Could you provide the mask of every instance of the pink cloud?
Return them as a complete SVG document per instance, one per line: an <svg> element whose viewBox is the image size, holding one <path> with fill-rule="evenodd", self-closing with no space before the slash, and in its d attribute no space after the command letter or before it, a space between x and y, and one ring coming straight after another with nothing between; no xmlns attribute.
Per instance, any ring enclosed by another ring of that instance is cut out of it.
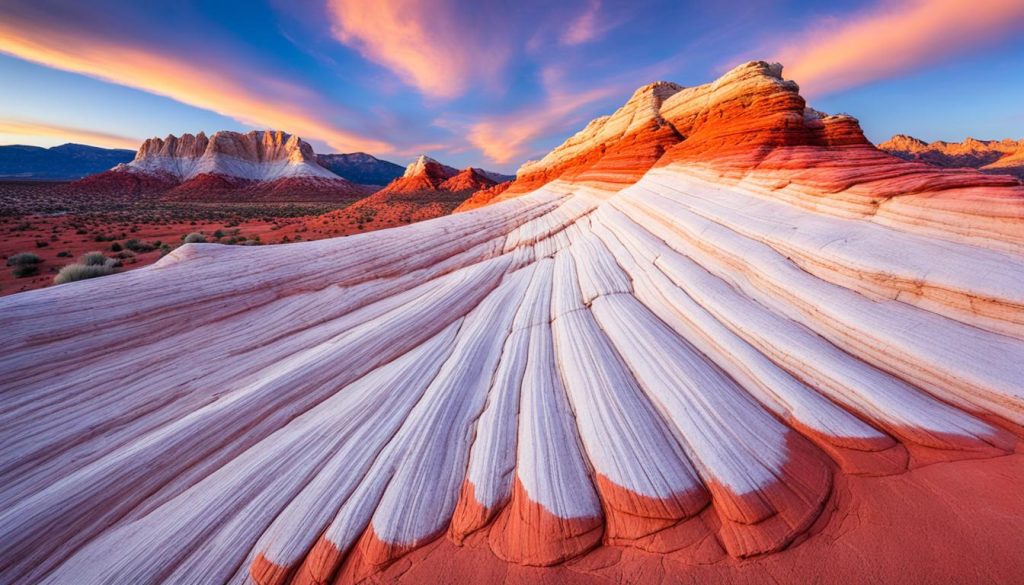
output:
<svg viewBox="0 0 1024 585"><path fill-rule="evenodd" d="M553 92L541 106L520 111L512 114L487 117L469 126L468 140L483 152L486 157L498 164L505 164L516 160L529 153L531 142L580 122L580 110L594 103L620 93L619 87L594 89L578 92Z"/></svg>
<svg viewBox="0 0 1024 585"><path fill-rule="evenodd" d="M29 140L32 144L53 142L55 140L86 143L91 145L136 150L141 143L141 139L100 131L34 121L7 119L0 119L0 137L28 137L38 140ZM7 142L1 138L0 142Z"/></svg>
<svg viewBox="0 0 1024 585"><path fill-rule="evenodd" d="M1024 0L982 0L973 2L962 0L894 0L884 2L873 9L850 18L834 19L813 28L794 41L785 44L775 57L786 66L786 76L797 81L807 93L820 94L844 89L909 72L1001 39L1024 28Z"/></svg>
<svg viewBox="0 0 1024 585"><path fill-rule="evenodd" d="M462 94L473 84L489 84L499 77L510 53L510 39L501 32L506 29L499 17L484 9L467 10L448 0L403 0L381 1L353 0L328 0L328 11L331 17L333 34L339 41L356 49L366 58L384 66L396 73L401 79L430 97L451 98Z"/></svg>
<svg viewBox="0 0 1024 585"><path fill-rule="evenodd" d="M568 45L577 45L592 41L603 35L608 29L607 25L600 20L602 0L589 0L584 12L570 22L561 37L561 43Z"/></svg>
<svg viewBox="0 0 1024 585"><path fill-rule="evenodd" d="M251 126L280 129L314 140L320 140L339 150L365 150L373 152L386 152L392 150L391 144L352 132L324 120L312 112L330 110L306 89L275 78L253 75L238 64L220 60L217 54L208 54L199 59L157 49L141 43L123 40L35 15L26 15L12 7L0 10L0 52L47 66L89 76L171 98L183 103L216 112Z"/></svg>

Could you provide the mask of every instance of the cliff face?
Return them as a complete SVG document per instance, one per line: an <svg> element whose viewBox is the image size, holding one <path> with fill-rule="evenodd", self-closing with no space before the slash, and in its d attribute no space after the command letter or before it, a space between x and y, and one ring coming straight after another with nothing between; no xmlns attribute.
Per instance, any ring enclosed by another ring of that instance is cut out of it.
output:
<svg viewBox="0 0 1024 585"><path fill-rule="evenodd" d="M185 134L180 137L169 136L165 139L153 138L144 142L136 157L125 170L166 174L183 181L205 174L261 181L295 177L311 177L334 179L338 177L318 164L311 145L297 137L278 131L253 131L245 134L224 131L215 133L209 140L202 132L197 135Z"/></svg>
<svg viewBox="0 0 1024 585"><path fill-rule="evenodd" d="M280 131L252 131L245 134L223 130L208 138L204 133L149 139L145 141L132 161L78 182L72 187L87 193L111 193L129 196L153 196L171 200L222 201L342 202L355 200L370 194L374 189L347 181L319 164L311 146L300 138Z"/></svg>

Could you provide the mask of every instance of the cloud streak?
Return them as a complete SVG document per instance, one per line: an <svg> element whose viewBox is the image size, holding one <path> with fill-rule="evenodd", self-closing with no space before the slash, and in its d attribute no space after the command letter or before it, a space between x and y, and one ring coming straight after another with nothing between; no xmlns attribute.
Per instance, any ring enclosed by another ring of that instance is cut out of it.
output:
<svg viewBox="0 0 1024 585"><path fill-rule="evenodd" d="M487 117L470 125L467 135L468 140L493 162L500 164L507 164L529 154L531 143L541 138L562 132L581 121L581 109L620 93L617 88L601 88L578 92L553 92L540 107L527 109L512 114Z"/></svg>
<svg viewBox="0 0 1024 585"><path fill-rule="evenodd" d="M141 143L142 139L98 131L62 125L50 124L34 121L6 119L0 119L0 136L14 136L56 138L63 140L113 148L120 148L136 150Z"/></svg>
<svg viewBox="0 0 1024 585"><path fill-rule="evenodd" d="M448 0L398 0L386 1L346 0L328 0L328 9L335 38L358 51L362 56L391 70L405 82L415 87L424 94L436 98L452 98L463 94L472 83L492 81L500 74L510 55L510 37L504 34L506 27L496 15L484 8L468 9Z"/></svg>
<svg viewBox="0 0 1024 585"><path fill-rule="evenodd" d="M583 13L570 22L561 37L562 44L573 46L593 41L602 36L610 27L600 21L602 0L589 0L588 4Z"/></svg>
<svg viewBox="0 0 1024 585"><path fill-rule="evenodd" d="M819 24L782 48L774 58L786 65L787 76L797 81L807 94L823 94L854 87L876 80L890 78L978 48L1006 37L1015 31L1024 30L1024 3L1020 0L988 0L972 2L961 0L887 0L868 12Z"/></svg>
<svg viewBox="0 0 1024 585"><path fill-rule="evenodd" d="M367 150L373 152L384 152L392 150L391 144L348 131L309 113L328 108L306 89L269 76L245 75L245 68L236 63L220 61L216 51L191 58L179 51L164 51L144 43L121 39L66 22L32 8L12 4L0 8L0 52L54 68L81 74L171 98L185 104L220 113L246 125L286 130L309 139L320 140L339 150Z"/></svg>

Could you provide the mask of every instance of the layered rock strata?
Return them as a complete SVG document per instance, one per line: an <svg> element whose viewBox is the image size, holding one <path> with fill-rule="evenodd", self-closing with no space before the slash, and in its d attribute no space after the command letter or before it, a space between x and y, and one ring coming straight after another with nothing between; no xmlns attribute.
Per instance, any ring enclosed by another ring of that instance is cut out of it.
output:
<svg viewBox="0 0 1024 585"><path fill-rule="evenodd" d="M514 184L481 208L404 227L343 238L258 248L189 243L149 268L0 298L0 324L6 339L0 395L0 582L79 583L121 582L344 583L368 580L422 582L648 580L753 581L936 580L1013 582L1021 573L1024 401L1024 189L1009 179L901 161L866 143L855 119L810 111L779 67L754 61L700 88L654 84L543 160L523 168Z"/></svg>

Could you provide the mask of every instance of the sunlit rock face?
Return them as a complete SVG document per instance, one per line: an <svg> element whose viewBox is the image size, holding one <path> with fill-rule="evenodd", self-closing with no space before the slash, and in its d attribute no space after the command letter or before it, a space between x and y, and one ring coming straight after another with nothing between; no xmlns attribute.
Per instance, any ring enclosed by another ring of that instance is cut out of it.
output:
<svg viewBox="0 0 1024 585"><path fill-rule="evenodd" d="M221 130L208 139L204 133L148 139L141 146L134 160L104 173L83 179L75 184L77 188L88 191L127 191L132 193L156 195L169 200L243 201L260 200L340 201L357 199L371 193L374 189L347 181L319 164L311 146L297 136L278 131L252 131L245 134Z"/></svg>
<svg viewBox="0 0 1024 585"><path fill-rule="evenodd" d="M853 118L811 111L778 66L754 62L695 89L662 83L641 88L620 111L592 123L476 209L404 227L337 239L253 248L189 243L150 268L0 298L0 329L5 332L0 418L0 582L53 583L150 582L259 583L619 581L763 582L779 573L799 582L1012 581L1023 572L1024 458L1019 454L1024 402L1024 188L1007 178L905 162L870 146Z"/></svg>
<svg viewBox="0 0 1024 585"><path fill-rule="evenodd" d="M329 212L320 218L329 225L359 223L371 221L374 228L391 227L441 217L465 206L468 199L476 193L493 189L499 180L508 181L511 177L472 167L468 167L460 171L422 154L412 163L408 165L403 175L395 179L382 189L344 209Z"/></svg>
<svg viewBox="0 0 1024 585"><path fill-rule="evenodd" d="M878 145L880 149L906 160L918 161L946 168L974 168L990 173L1010 174L1024 179L1024 140L1016 141L1008 139L999 141L968 138L961 143L938 141L928 143L907 135L895 135L889 140Z"/></svg>

